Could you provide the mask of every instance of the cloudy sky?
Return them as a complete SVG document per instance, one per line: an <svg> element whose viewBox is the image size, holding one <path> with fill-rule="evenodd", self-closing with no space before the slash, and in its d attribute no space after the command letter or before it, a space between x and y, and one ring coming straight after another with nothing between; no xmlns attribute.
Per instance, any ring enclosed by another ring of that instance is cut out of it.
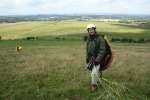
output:
<svg viewBox="0 0 150 100"><path fill-rule="evenodd" d="M18 15L35 14L146 14L150 15L150 0L0 0L0 15Z"/></svg>

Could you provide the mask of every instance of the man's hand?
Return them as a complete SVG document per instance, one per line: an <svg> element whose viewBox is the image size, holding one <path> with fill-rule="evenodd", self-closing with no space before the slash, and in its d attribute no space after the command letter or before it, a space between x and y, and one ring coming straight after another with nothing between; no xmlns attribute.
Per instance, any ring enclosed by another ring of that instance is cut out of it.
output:
<svg viewBox="0 0 150 100"><path fill-rule="evenodd" d="M90 60L87 65L87 69L92 70L95 65L95 57L92 56Z"/></svg>

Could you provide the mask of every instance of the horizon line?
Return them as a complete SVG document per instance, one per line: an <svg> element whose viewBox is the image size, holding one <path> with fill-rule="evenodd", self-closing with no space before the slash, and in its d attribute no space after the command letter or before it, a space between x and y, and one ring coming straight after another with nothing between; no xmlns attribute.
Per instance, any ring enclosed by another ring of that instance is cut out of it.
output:
<svg viewBox="0 0 150 100"><path fill-rule="evenodd" d="M150 14L123 14L119 13L121 14L117 13L105 13L101 14L91 13L84 13L76 14L78 13L74 14L76 13L72 14L66 13L62 13L54 14L56 13L52 14L44 14L40 13L42 14L38 13L40 14L12 14L4 15L0 15L1 16L32 16L45 15L61 15L74 16L88 15L90 16L95 15L100 16L105 15L109 16L110 15L118 15L131 16L150 16Z"/></svg>

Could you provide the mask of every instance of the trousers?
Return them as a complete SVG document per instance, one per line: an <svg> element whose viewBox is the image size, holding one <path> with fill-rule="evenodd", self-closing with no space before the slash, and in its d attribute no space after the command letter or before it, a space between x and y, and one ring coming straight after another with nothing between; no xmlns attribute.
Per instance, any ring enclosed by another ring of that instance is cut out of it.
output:
<svg viewBox="0 0 150 100"><path fill-rule="evenodd" d="M100 77L100 71L99 73L100 65L97 65L93 67L91 74L91 84L93 85L97 85L98 80L100 80L99 75Z"/></svg>

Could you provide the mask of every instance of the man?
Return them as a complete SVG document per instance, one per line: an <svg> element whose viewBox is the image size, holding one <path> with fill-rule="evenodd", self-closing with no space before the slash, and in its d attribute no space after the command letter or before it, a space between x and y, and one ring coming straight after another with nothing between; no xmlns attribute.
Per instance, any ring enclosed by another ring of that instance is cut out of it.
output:
<svg viewBox="0 0 150 100"><path fill-rule="evenodd" d="M96 91L97 87L97 82L99 78L99 74L100 72L101 66L100 62L102 61L106 51L106 43L103 37L97 34L96 30L96 26L94 24L91 24L87 25L88 38L87 39L86 54L86 59L87 67L91 72L91 90L92 92Z"/></svg>

